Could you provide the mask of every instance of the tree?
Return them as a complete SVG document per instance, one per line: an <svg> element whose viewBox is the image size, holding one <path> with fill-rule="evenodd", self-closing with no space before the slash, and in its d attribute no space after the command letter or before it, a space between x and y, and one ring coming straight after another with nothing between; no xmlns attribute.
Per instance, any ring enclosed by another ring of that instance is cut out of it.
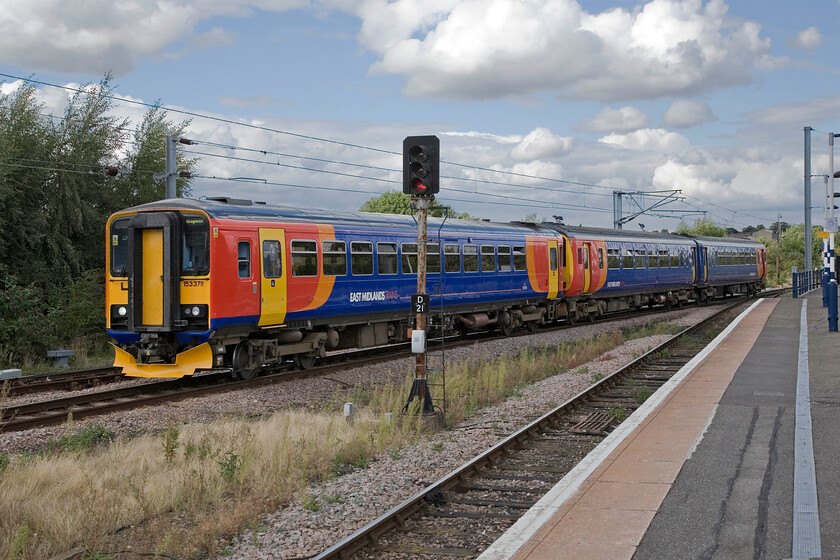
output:
<svg viewBox="0 0 840 560"><path fill-rule="evenodd" d="M0 217L0 363L44 359L44 345L69 343L77 336L104 338L104 232L108 216L119 209L164 197L165 186L154 181L154 175L165 171L165 136L182 134L190 121L174 124L166 120L164 111L156 104L146 114L128 150L129 122L113 116L114 104L109 74L97 84L83 86L70 100L62 118L54 121L37 101L35 87L25 83L9 94L0 96L0 200L4 205ZM179 170L192 171L198 160L179 156ZM124 171L124 176L106 177L104 171L107 165ZM181 179L177 188L181 195L189 193L189 179Z"/></svg>
<svg viewBox="0 0 840 560"><path fill-rule="evenodd" d="M113 208L118 209L163 199L165 195L165 180L155 180L155 174L164 174L166 162L166 136L183 136L191 121L185 120L176 124L166 120L166 111L156 102L146 113L142 122L134 134L133 148L124 159L121 166L127 171L115 180ZM198 158L186 158L180 150L177 154L177 170L193 172L198 162ZM177 196L184 197L192 194L188 178L178 178L176 186Z"/></svg>
<svg viewBox="0 0 840 560"><path fill-rule="evenodd" d="M370 212L409 215L413 213L411 206L411 199L410 195L395 191L389 191L368 200L360 207L360 212ZM467 213L457 213L447 206L444 206L433 200L429 212L429 216L465 219L474 219Z"/></svg>
<svg viewBox="0 0 840 560"><path fill-rule="evenodd" d="M725 229L715 224L710 220L701 219L696 222L693 227L689 227L683 222L681 222L676 233L700 236L719 237L725 237L726 233Z"/></svg>

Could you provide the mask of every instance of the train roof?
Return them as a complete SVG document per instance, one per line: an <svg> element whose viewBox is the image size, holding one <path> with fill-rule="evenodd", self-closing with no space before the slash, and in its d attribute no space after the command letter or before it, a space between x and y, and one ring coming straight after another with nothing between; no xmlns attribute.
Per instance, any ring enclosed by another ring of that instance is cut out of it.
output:
<svg viewBox="0 0 840 560"><path fill-rule="evenodd" d="M250 200L225 197L214 197L203 199L180 198L157 201L129 208L123 210L137 212L161 210L193 210L206 212L211 218L253 221L272 221L298 223L321 223L351 227L370 227L371 225L383 228L416 230L417 226L414 216L407 215L343 211L309 208L254 202ZM445 219L429 217L427 226L430 234L442 225L445 232L471 232L477 235L482 234L516 233L520 235L532 232L548 233L537 224L519 223L507 223L449 218Z"/></svg>
<svg viewBox="0 0 840 560"><path fill-rule="evenodd" d="M703 236L692 236L702 245L712 245L732 247L764 247L764 244L759 241L732 237L727 237L723 238L719 237Z"/></svg>
<svg viewBox="0 0 840 560"><path fill-rule="evenodd" d="M626 241L656 243L683 244L694 245L692 238L678 234L654 232L600 228L568 225L555 223L543 223L542 226L559 232L571 239L597 239L607 241Z"/></svg>

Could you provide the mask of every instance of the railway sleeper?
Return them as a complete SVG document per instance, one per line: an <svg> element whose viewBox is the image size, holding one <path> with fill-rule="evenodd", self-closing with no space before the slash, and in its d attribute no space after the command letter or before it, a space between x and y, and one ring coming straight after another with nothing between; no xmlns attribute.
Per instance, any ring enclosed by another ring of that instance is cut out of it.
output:
<svg viewBox="0 0 840 560"><path fill-rule="evenodd" d="M387 552L403 554L417 555L444 556L470 558L475 558L478 551L474 548L442 548L414 545L381 545L374 547L374 550L381 552Z"/></svg>
<svg viewBox="0 0 840 560"><path fill-rule="evenodd" d="M449 504L497 508L520 509L530 509L536 502L536 500L524 501L494 500L488 499L466 498L453 498L446 501Z"/></svg>

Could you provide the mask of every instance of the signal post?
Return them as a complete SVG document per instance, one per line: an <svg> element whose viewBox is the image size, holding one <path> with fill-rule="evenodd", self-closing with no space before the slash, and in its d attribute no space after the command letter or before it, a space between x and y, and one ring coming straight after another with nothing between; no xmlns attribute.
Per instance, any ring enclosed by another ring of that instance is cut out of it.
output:
<svg viewBox="0 0 840 560"><path fill-rule="evenodd" d="M435 136L416 136L405 138L403 148L403 193L411 195L412 204L417 210L418 235L417 240L417 293L412 299L412 310L415 315L415 327L412 332L412 352L416 355L415 377L408 400L403 410L407 410L410 403L416 397L421 400L423 414L433 414L434 410L431 394L426 376L426 336L427 316L429 309L429 298L426 292L427 246L427 217L435 193L439 192L439 139Z"/></svg>

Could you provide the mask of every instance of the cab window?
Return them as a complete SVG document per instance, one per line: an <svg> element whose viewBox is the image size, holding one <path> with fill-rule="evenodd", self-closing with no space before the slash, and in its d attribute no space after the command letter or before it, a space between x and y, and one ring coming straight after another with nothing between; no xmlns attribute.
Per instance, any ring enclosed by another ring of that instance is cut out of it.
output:
<svg viewBox="0 0 840 560"><path fill-rule="evenodd" d="M195 215L182 215L182 251L183 259L181 276L197 276L209 274L209 224L205 216Z"/></svg>
<svg viewBox="0 0 840 560"><path fill-rule="evenodd" d="M113 221L110 230L110 271L112 276L119 277L123 277L127 276L128 247L128 227L129 218L121 218Z"/></svg>

